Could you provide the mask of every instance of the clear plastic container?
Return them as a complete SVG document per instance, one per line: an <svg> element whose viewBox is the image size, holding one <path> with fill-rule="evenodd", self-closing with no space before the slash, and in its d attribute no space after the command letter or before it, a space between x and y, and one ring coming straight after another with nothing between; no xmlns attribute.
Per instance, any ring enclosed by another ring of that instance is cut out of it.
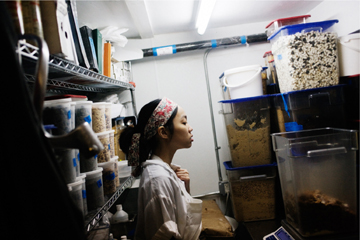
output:
<svg viewBox="0 0 360 240"><path fill-rule="evenodd" d="M110 158L114 158L115 156L115 130L111 130L112 131L109 131L110 147Z"/></svg>
<svg viewBox="0 0 360 240"><path fill-rule="evenodd" d="M70 196L74 202L75 204L83 214L84 212L83 202L82 193L82 183L83 183L82 179L77 179L77 181L73 183L67 184L69 190Z"/></svg>
<svg viewBox="0 0 360 240"><path fill-rule="evenodd" d="M54 135L63 135L68 133L72 130L71 121L71 99L67 98L65 99L61 99L44 101L43 118L43 122L45 125L49 124L53 124L56 128L52 129L53 136Z"/></svg>
<svg viewBox="0 0 360 240"><path fill-rule="evenodd" d="M88 158L84 156L81 152L79 152L80 164L80 173L82 173L96 170L98 167L98 163L97 156L99 155L96 155L92 157Z"/></svg>
<svg viewBox="0 0 360 240"><path fill-rule="evenodd" d="M358 132L353 130L330 128L315 129L272 134L273 141L273 149L276 154L287 223L291 225L294 229L304 237L309 237L317 235L351 232L356 232L358 226L357 205L357 165L356 152L358 149Z"/></svg>
<svg viewBox="0 0 360 240"><path fill-rule="evenodd" d="M76 159L74 162L74 149L54 149L55 156L58 163L66 184L75 182L76 176Z"/></svg>
<svg viewBox="0 0 360 240"><path fill-rule="evenodd" d="M92 128L95 133L103 132L106 131L106 127L105 110L105 102L97 102L92 104Z"/></svg>
<svg viewBox="0 0 360 240"><path fill-rule="evenodd" d="M121 160L123 161L118 161L118 174L120 182L120 184L124 182L125 180L131 176L132 167L130 166L128 166L128 160Z"/></svg>
<svg viewBox="0 0 360 240"><path fill-rule="evenodd" d="M241 167L258 165L271 164L271 149L270 126L270 106L269 95L263 95L265 96L220 101L222 104L223 111L232 161L232 165L235 167Z"/></svg>
<svg viewBox="0 0 360 240"><path fill-rule="evenodd" d="M71 102L70 104L71 108L70 107L71 111L71 115L70 119L71 125L71 130L75 129L75 107L76 103L75 102Z"/></svg>
<svg viewBox="0 0 360 240"><path fill-rule="evenodd" d="M279 84L280 92L286 92L293 91L337 85L339 82L339 67L337 53L337 34L331 30L333 26L339 20L327 20L329 21L316 22L293 25L285 26L276 31L269 39L272 44L272 54L273 52L276 68L276 72Z"/></svg>
<svg viewBox="0 0 360 240"><path fill-rule="evenodd" d="M87 122L92 128L92 106L93 102L91 101L77 101L75 107L75 127L77 127L85 122Z"/></svg>
<svg viewBox="0 0 360 240"><path fill-rule="evenodd" d="M110 162L99 163L99 167L103 168L102 174L103 182L103 187L104 193L105 195L109 195L113 194L116 190L116 176L115 171L118 169L115 169L115 162L112 161L108 161Z"/></svg>
<svg viewBox="0 0 360 240"><path fill-rule="evenodd" d="M265 27L266 29L267 36L269 37L280 28L284 26L298 24L302 23L306 23L308 18L312 16L310 15L300 15L302 16L297 16L285 18L278 19L274 20L271 22Z"/></svg>
<svg viewBox="0 0 360 240"><path fill-rule="evenodd" d="M276 215L276 210L275 212L276 204L275 186L276 168L276 163L272 164L253 167L233 168L231 161L228 161L223 163L225 167L230 185L230 191L232 199L234 214L235 219L239 222L244 222L264 220L274 219Z"/></svg>
<svg viewBox="0 0 360 240"><path fill-rule="evenodd" d="M112 123L111 119L112 121L111 115L112 103L105 103L105 117L106 131L108 131L112 130Z"/></svg>
<svg viewBox="0 0 360 240"><path fill-rule="evenodd" d="M76 181L82 181L82 192L83 208L83 214L85 217L88 213L87 204L86 185L86 174L84 173L80 173L80 176L76 178Z"/></svg>
<svg viewBox="0 0 360 240"><path fill-rule="evenodd" d="M345 85L339 85L335 86L289 92L281 94L276 94L272 95L273 107L272 111L276 117L277 122L273 122L274 132L295 131L305 129L310 129L328 127L345 128L346 124L345 100L344 91Z"/></svg>
<svg viewBox="0 0 360 240"><path fill-rule="evenodd" d="M88 211L95 210L103 206L105 202L104 199L103 184L102 175L102 171L103 169L99 167L97 170L85 173L86 175L86 189L87 201Z"/></svg>
<svg viewBox="0 0 360 240"><path fill-rule="evenodd" d="M110 161L111 157L110 151L111 147L110 142L110 131L106 131L104 132L96 133L97 136L100 141L103 145L104 149L97 155L97 159L98 163L101 163Z"/></svg>
<svg viewBox="0 0 360 240"><path fill-rule="evenodd" d="M120 181L119 176L118 165L119 161L118 160L118 156L116 156L110 159L112 160L110 161L114 162L115 170L115 178L116 188L120 187Z"/></svg>

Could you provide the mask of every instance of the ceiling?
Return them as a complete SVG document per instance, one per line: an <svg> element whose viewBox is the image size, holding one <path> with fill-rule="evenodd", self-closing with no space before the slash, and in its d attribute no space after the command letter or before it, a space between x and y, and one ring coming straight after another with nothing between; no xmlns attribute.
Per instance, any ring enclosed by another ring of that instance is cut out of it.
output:
<svg viewBox="0 0 360 240"><path fill-rule="evenodd" d="M113 26L128 29L123 35L129 39L142 39L151 38L155 35L183 32L189 32L196 31L195 24L200 0L115 0L111 1L107 0L76 0L78 19L80 27L86 25L92 28L103 28L109 26ZM217 0L208 25L208 29L226 27L236 25L260 22L270 22L275 19L293 16L297 16L307 14L323 0L254 0Z"/></svg>

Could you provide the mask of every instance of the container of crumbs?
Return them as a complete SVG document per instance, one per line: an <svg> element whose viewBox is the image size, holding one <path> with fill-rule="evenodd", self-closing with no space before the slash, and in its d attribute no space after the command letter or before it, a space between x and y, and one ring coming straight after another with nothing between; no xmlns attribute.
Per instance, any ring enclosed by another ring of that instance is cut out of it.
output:
<svg viewBox="0 0 360 240"><path fill-rule="evenodd" d="M276 31L268 38L272 45L271 49L274 57L279 84L280 92L286 92L314 88L330 86L335 85L339 83L339 73L337 47L337 33L332 31L333 26L339 20L328 20L328 21L305 23L285 26L280 28Z"/></svg>
<svg viewBox="0 0 360 240"><path fill-rule="evenodd" d="M222 105L228 140L231 155L232 165L234 167L242 167L258 165L271 164L271 149L270 126L270 102L269 95L262 95L264 96L226 100L220 101Z"/></svg>

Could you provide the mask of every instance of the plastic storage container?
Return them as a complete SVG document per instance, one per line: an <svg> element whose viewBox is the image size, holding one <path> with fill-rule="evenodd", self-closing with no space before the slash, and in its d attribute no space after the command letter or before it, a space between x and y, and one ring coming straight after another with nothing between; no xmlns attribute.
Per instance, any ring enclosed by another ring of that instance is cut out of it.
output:
<svg viewBox="0 0 360 240"><path fill-rule="evenodd" d="M274 57L280 92L286 92L305 89L323 87L335 85L339 83L339 73L337 51L337 34L331 30L333 26L339 20L327 20L329 21L316 22L285 26L276 31L269 39L272 44L272 52Z"/></svg>
<svg viewBox="0 0 360 240"><path fill-rule="evenodd" d="M69 190L70 196L71 197L75 204L84 215L84 210L82 194L82 183L83 183L82 179L77 179L77 181L73 183L67 184Z"/></svg>
<svg viewBox="0 0 360 240"><path fill-rule="evenodd" d="M43 119L43 123L46 124L53 124L56 128L52 129L53 136L54 135L63 135L69 133L71 130L71 99L67 98L63 99L61 99L44 101Z"/></svg>
<svg viewBox="0 0 360 240"><path fill-rule="evenodd" d="M112 131L109 131L110 148L110 158L114 158L115 156L115 130L110 130Z"/></svg>
<svg viewBox="0 0 360 240"><path fill-rule="evenodd" d="M105 132L96 133L97 136L100 141L103 145L104 149L97 155L97 159L98 163L101 163L110 161L111 157L110 150L111 149L110 142L110 133L109 131L105 131Z"/></svg>
<svg viewBox="0 0 360 240"><path fill-rule="evenodd" d="M115 171L118 169L115 169L115 162L111 161L108 162L100 163L99 162L99 167L103 168L102 174L103 184L103 190L105 195L109 195L114 193L116 190L116 176Z"/></svg>
<svg viewBox="0 0 360 240"><path fill-rule="evenodd" d="M105 119L106 131L108 131L112 130L112 116L111 111L112 107L112 103L107 103L106 101L105 106Z"/></svg>
<svg viewBox="0 0 360 240"><path fill-rule="evenodd" d="M119 171L117 170L119 169L118 165L119 161L118 160L118 156L116 156L110 159L112 160L110 161L114 162L115 170L115 178L116 188L120 187Z"/></svg>
<svg viewBox="0 0 360 240"><path fill-rule="evenodd" d="M287 223L303 236L306 237L344 232L349 232L356 231L358 226L357 207L357 201L356 152L358 149L358 132L353 130L330 128L306 130L294 132L272 134L273 142L273 148L276 154Z"/></svg>
<svg viewBox="0 0 360 240"><path fill-rule="evenodd" d="M131 172L132 168L131 166L128 166L128 160L123 160L118 162L118 172L120 183L120 184L124 182L127 178L131 176Z"/></svg>
<svg viewBox="0 0 360 240"><path fill-rule="evenodd" d="M77 181L81 180L82 182L82 192L83 208L83 214L85 217L88 213L87 203L86 186L86 174L84 173L80 173L80 176L76 178L76 182Z"/></svg>
<svg viewBox="0 0 360 240"><path fill-rule="evenodd" d="M275 183L276 171L276 163L267 165L253 167L233 168L231 161L228 161L223 163L225 167L230 185L230 191L232 199L233 209L235 219L239 222L257 221L262 220L274 219L276 214L275 208L276 206Z"/></svg>
<svg viewBox="0 0 360 240"><path fill-rule="evenodd" d="M97 102L92 104L92 128L95 133L103 132L106 131L106 127L105 110L105 102Z"/></svg>
<svg viewBox="0 0 360 240"><path fill-rule="evenodd" d="M262 68L260 65L250 65L252 66L247 66L226 70L223 75L222 80L222 85L228 89L230 98L233 99L250 97L263 95L261 74Z"/></svg>
<svg viewBox="0 0 360 240"><path fill-rule="evenodd" d="M87 122L92 128L92 106L93 102L91 101L77 101L75 107L75 126L77 127L85 122Z"/></svg>
<svg viewBox="0 0 360 240"><path fill-rule="evenodd" d="M302 23L306 23L308 18L312 16L310 15L300 15L302 16L297 16L285 18L278 19L274 20L271 22L265 27L266 29L267 36L269 37L276 31L280 28L284 26L298 24Z"/></svg>
<svg viewBox="0 0 360 240"><path fill-rule="evenodd" d="M339 64L340 76L349 76L356 75L360 74L360 33L358 32L359 33L354 33L339 37Z"/></svg>
<svg viewBox="0 0 360 240"><path fill-rule="evenodd" d="M99 155L96 155L93 157L88 158L84 156L81 152L79 152L80 162L80 173L88 172L96 170L98 167L98 163L97 156Z"/></svg>
<svg viewBox="0 0 360 240"><path fill-rule="evenodd" d="M76 167L77 165L76 160L74 157L74 149L54 149L55 156L58 163L66 184L75 182L76 176Z"/></svg>
<svg viewBox="0 0 360 240"><path fill-rule="evenodd" d="M276 115L277 123L274 122L274 132L297 131L297 130L330 127L344 128L346 124L346 119L344 93L344 89L345 85L338 85L335 86L311 89L289 92L281 94L276 94L272 95L273 104L272 114Z"/></svg>
<svg viewBox="0 0 360 240"><path fill-rule="evenodd" d="M99 167L97 170L85 173L86 175L86 189L87 199L88 211L95 210L98 208L103 206L105 202L104 201L103 183L102 176L102 171L103 169Z"/></svg>
<svg viewBox="0 0 360 240"><path fill-rule="evenodd" d="M236 167L243 167L248 166L270 164L271 162L271 149L270 126L270 106L269 95L265 95L263 96L231 100L220 101L222 105L224 117L233 166Z"/></svg>

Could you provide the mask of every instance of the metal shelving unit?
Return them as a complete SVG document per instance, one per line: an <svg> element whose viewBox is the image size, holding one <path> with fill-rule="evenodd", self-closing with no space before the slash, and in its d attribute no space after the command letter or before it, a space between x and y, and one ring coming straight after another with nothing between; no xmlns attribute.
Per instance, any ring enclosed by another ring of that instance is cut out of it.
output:
<svg viewBox="0 0 360 240"><path fill-rule="evenodd" d="M121 185L117 190L109 199L103 206L103 207L98 210L95 214L91 213L88 214L85 220L86 224L85 228L87 232L91 231L101 219L107 212L125 190L126 189L131 187L135 180L134 176L130 176L125 182L121 184Z"/></svg>
<svg viewBox="0 0 360 240"><path fill-rule="evenodd" d="M83 67L76 65L72 62L50 54L49 65L49 70L47 86L47 91L52 92L72 92L76 91L85 92L107 92L129 90L134 91L134 86L126 82L124 77L124 81L115 79L102 75ZM19 55L19 59L22 64L25 74L29 83L33 83L35 81L34 76L34 71L38 58L38 48L25 42L19 42L17 51Z"/></svg>
<svg viewBox="0 0 360 240"><path fill-rule="evenodd" d="M136 105L134 99L134 86L124 81L110 78L80 66L75 65L74 63L56 56L50 54L47 84L47 92L64 93L80 93L86 95L93 93L102 93L121 92L126 90L130 90L135 114L136 112ZM17 51L21 65L22 65L26 78L30 86L35 83L36 79L34 75L38 58L38 48L23 41L19 41ZM98 223L125 190L133 185L135 178L130 176L116 191L106 202L101 208L90 212L85 217L85 231L88 232L92 230Z"/></svg>

